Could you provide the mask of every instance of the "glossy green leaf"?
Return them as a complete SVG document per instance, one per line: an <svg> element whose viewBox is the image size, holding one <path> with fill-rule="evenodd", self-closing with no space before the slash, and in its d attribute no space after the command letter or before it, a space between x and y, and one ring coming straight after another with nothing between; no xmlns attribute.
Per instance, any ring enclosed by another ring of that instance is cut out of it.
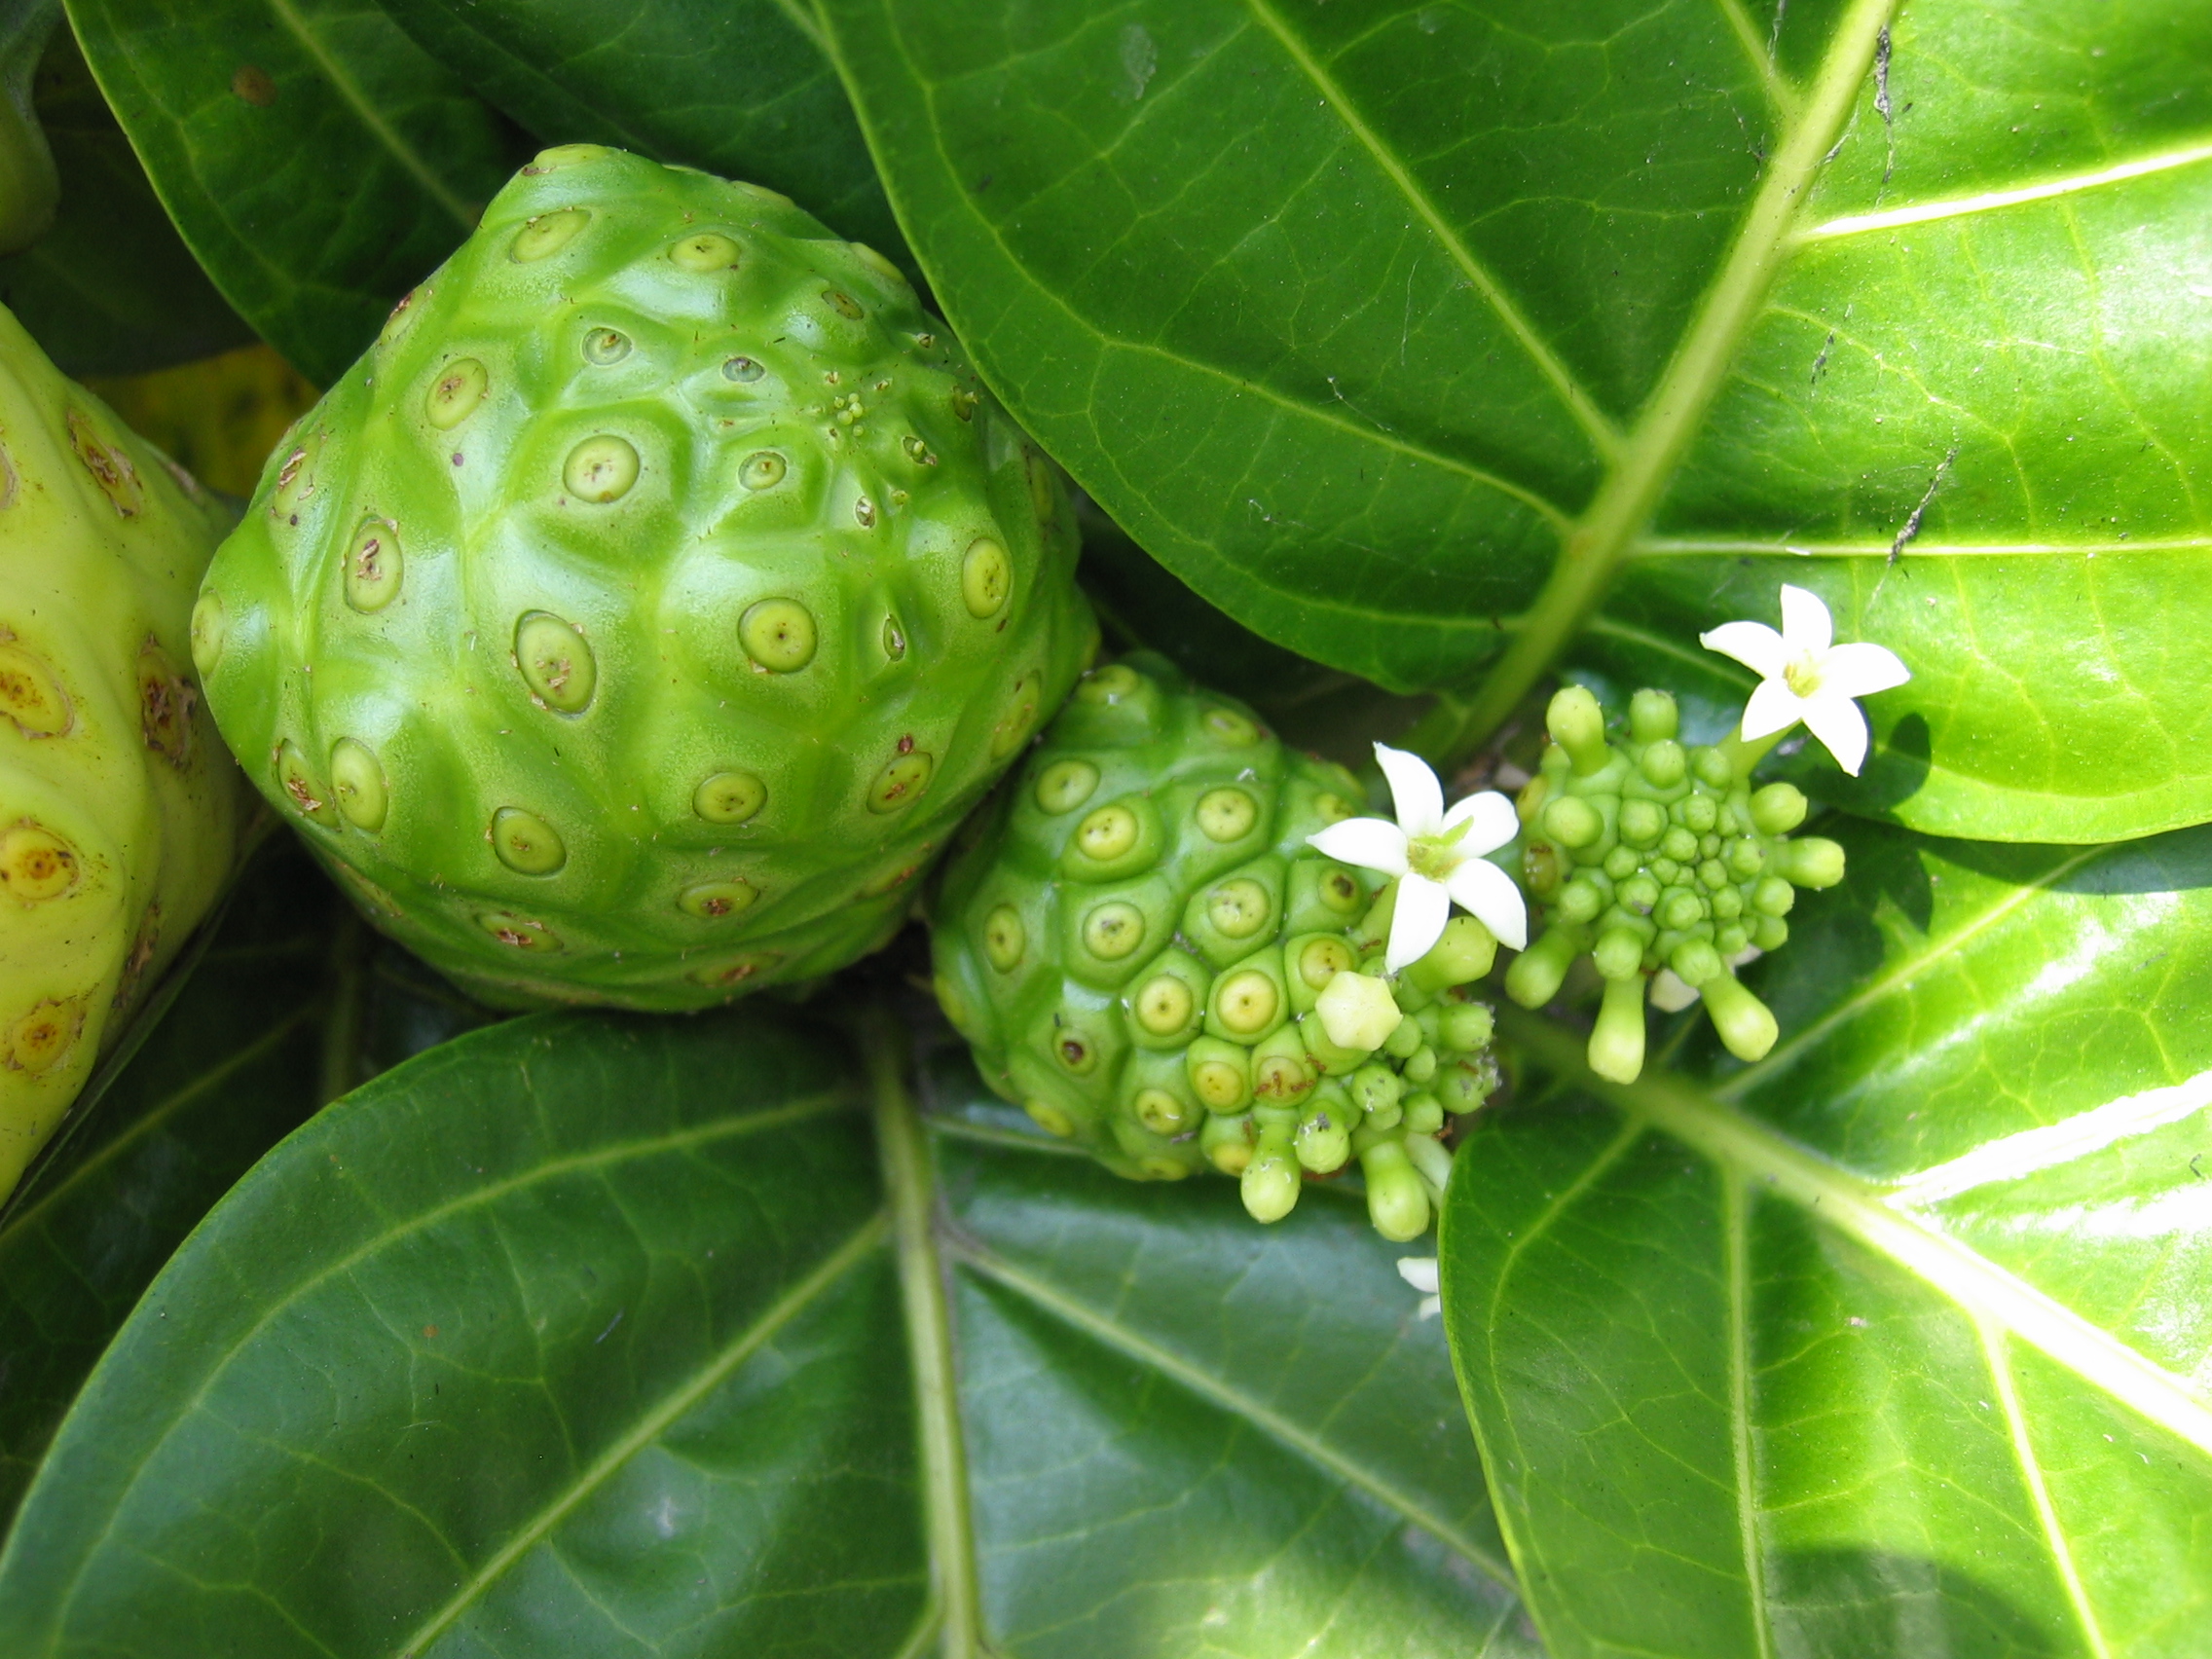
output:
<svg viewBox="0 0 2212 1659"><path fill-rule="evenodd" d="M460 70L475 90L546 140L604 142L779 190L840 232L912 267L842 87L821 52L819 25L799 0L384 0L384 9L440 60Z"/></svg>
<svg viewBox="0 0 2212 1659"><path fill-rule="evenodd" d="M1214 607L1151 557L1087 498L1078 501L1084 545L1079 577L1100 619L1106 645L1112 651L1145 648L1161 652L1200 682L1241 698L1259 711L1288 743L1360 770L1372 768L1372 742L1396 742L1426 714L1434 698L1394 696L1357 678L1308 660L1255 634Z"/></svg>
<svg viewBox="0 0 2212 1659"><path fill-rule="evenodd" d="M216 291L177 235L66 26L56 29L34 81L34 107L53 149L62 192L54 228L26 251L0 261L0 303L8 306L63 371L75 377L137 373L205 356L250 342L254 335Z"/></svg>
<svg viewBox="0 0 2212 1659"><path fill-rule="evenodd" d="M1435 1321L1421 1322L1356 1199L1312 1202L1275 1230L1253 1227L1228 1182L1191 1189L1128 1185L976 1103L974 1075L948 1054L932 1074L947 1117L927 1130L895 1074L897 1034L875 1030L873 1087L855 1070L852 1037L756 1004L679 1021L539 1014L447 1044L331 1107L266 1159L185 1245L115 1343L64 1427L0 1566L0 1651L17 1654L550 1654L1373 1655L1531 1655Z"/></svg>
<svg viewBox="0 0 2212 1659"><path fill-rule="evenodd" d="M203 952L180 963L181 989L154 1010L142 1040L126 1047L114 1075L95 1078L88 1099L0 1213L0 1533L4 1530L80 1385L155 1273L200 1218L264 1152L336 1092L484 1017L372 943L331 886L295 848L266 850L242 881Z"/></svg>
<svg viewBox="0 0 2212 1659"><path fill-rule="evenodd" d="M1853 836L1847 886L1800 904L1790 944L1749 973L1781 1020L1782 1042L1756 1066L1716 1059L1701 1014L1684 1015L1675 1058L1629 1087L1599 1086L1580 1065L1580 1037L1539 1016L1516 1014L1506 1032L1554 1087L1486 1124L1460 1151L1444 1225L1445 1312L1517 1566L1560 1657L2001 1654L2045 1659L2194 1659L2212 1617L2212 1031L2202 990L2212 973L2212 829L2104 847L1992 847L1867 828Z"/></svg>
<svg viewBox="0 0 2212 1659"><path fill-rule="evenodd" d="M423 52L370 0L68 0L68 15L93 72L179 231L231 305L312 382L329 385L374 338L392 303L457 246L529 147L450 70Z"/></svg>
<svg viewBox="0 0 2212 1659"><path fill-rule="evenodd" d="M1917 675L1871 705L1882 756L1848 801L1926 829L2006 839L2096 841L2212 818L2212 593L2203 389L2212 372L2212 15L2194 0L2059 0L2024 13L1981 0L1841 0L1767 8L1680 0L1656 5L1146 0L1121 7L824 0L835 48L915 248L984 374L1076 478L1171 570L1241 621L1296 650L1398 688L1488 682L1434 748L1458 754L1497 723L1616 586L1598 644L1625 676L1697 655L1696 632L1735 615L1773 616L1781 579L1826 594L1847 636L1881 638Z"/></svg>

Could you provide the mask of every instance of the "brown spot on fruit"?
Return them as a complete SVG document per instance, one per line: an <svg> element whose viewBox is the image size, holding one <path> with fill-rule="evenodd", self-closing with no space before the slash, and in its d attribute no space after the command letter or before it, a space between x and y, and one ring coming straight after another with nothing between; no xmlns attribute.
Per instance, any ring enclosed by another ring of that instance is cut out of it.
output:
<svg viewBox="0 0 2212 1659"><path fill-rule="evenodd" d="M180 771L189 765L192 750L192 720L198 698L197 690L175 668L158 644L150 635L141 649L137 670L143 737L148 748L160 754Z"/></svg>
<svg viewBox="0 0 2212 1659"><path fill-rule="evenodd" d="M89 416L74 408L67 413L66 424L76 455L121 518L134 518L143 507L143 485L127 455L103 442Z"/></svg>
<svg viewBox="0 0 2212 1659"><path fill-rule="evenodd" d="M27 819L9 829L0 838L0 884L13 899L26 906L62 896L73 888L79 879L80 862L75 849L65 838Z"/></svg>
<svg viewBox="0 0 2212 1659"><path fill-rule="evenodd" d="M10 1069L37 1075L50 1071L68 1055L82 1031L86 1013L84 996L61 999L45 999L35 1004L8 1027L0 1053L0 1061Z"/></svg>
<svg viewBox="0 0 2212 1659"><path fill-rule="evenodd" d="M18 645L0 644L0 713L10 718L26 737L50 737L65 733L72 721L70 705L45 663Z"/></svg>

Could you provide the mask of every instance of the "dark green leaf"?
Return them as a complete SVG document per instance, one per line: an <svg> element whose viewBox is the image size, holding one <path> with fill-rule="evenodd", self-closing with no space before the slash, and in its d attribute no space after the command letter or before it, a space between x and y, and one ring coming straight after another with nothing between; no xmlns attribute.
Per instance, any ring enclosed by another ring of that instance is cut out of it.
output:
<svg viewBox="0 0 2212 1659"><path fill-rule="evenodd" d="M841 86L822 54L818 25L804 0L384 0L385 9L441 61L459 69L478 92L548 141L598 141L777 189L840 232L914 269Z"/></svg>
<svg viewBox="0 0 2212 1659"><path fill-rule="evenodd" d="M1156 561L1086 498L1078 499L1083 535L1082 582L1097 612L1110 649L1146 648L1161 652L1200 682L1241 698L1259 710L1287 741L1360 770L1371 766L1373 741L1399 741L1434 699L1395 697L1353 676L1316 664L1264 639L1216 608Z"/></svg>
<svg viewBox="0 0 2212 1659"><path fill-rule="evenodd" d="M394 301L458 245L523 153L515 134L448 69L416 47L370 0L69 0L68 13L94 74L177 226L229 302L310 380L327 386L367 347Z"/></svg>
<svg viewBox="0 0 2212 1659"><path fill-rule="evenodd" d="M2212 206L2212 14L2192 0L2041 5L2034 25L1988 0L1829 0L1827 4L1303 4L1150 0L1124 6L824 0L834 47L917 252L987 379L1080 482L1175 573L1244 623L1301 652L1402 689L1490 679L1441 748L1458 753L1499 721L1617 583L1602 645L1636 678L1697 656L1696 632L1735 615L1773 617L1780 579L1824 592L1847 638L1880 638L1918 675L1871 705L1882 754L1850 803L1938 830L2008 839L2094 840L2212 819L2212 582L2205 581L2212 433L2200 414L2212 361L2212 262L2197 229Z"/></svg>
<svg viewBox="0 0 2212 1659"><path fill-rule="evenodd" d="M1253 1227L1230 1186L1133 1187L976 1103L974 1076L948 1054L932 1074L947 1115L933 1134L914 1114L879 1027L873 1090L852 1062L853 1040L759 1003L682 1021L540 1014L451 1043L349 1096L272 1153L183 1248L86 1386L0 1563L0 1649L9 1653L508 1654L1259 1655L1530 1654L1435 1322L1422 1323L1356 1198L1311 1201L1277 1229Z"/></svg>
<svg viewBox="0 0 2212 1659"><path fill-rule="evenodd" d="M1516 1014L1506 1030L1557 1087L1484 1125L1461 1150L1443 1229L1446 1306L1466 1396L1497 1483L1503 1528L1556 1654L1613 1656L2011 1654L2090 1659L2187 1659L2212 1621L2212 1031L2201 989L2212 973L2212 829L2098 848L1993 847L1866 828L1855 836L1847 887L1800 906L1795 939L1753 972L1785 1036L1758 1065L1712 1060L1701 1014L1685 1015L1678 1066L1602 1088L1580 1067L1580 1038L1538 1016Z"/></svg>
<svg viewBox="0 0 2212 1659"><path fill-rule="evenodd" d="M0 261L0 297L64 372L73 376L132 374L189 360L249 343L253 333L223 300L181 241L86 65L70 30L57 28L34 82L35 108L53 148L61 185L60 208L53 229L27 251Z"/></svg>
<svg viewBox="0 0 2212 1659"><path fill-rule="evenodd" d="M342 1088L482 1017L457 1006L451 992L389 979L375 967L368 941L343 903L296 848L278 845L259 857L198 961L179 964L185 982L112 1076L94 1080L90 1098L0 1215L0 1532L5 1527L80 1384L145 1287L200 1217L266 1150Z"/></svg>

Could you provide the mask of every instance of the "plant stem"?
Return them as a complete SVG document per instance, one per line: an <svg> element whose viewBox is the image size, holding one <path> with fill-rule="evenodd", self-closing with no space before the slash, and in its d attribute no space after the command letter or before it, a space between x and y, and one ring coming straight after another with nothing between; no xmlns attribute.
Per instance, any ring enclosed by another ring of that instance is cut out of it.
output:
<svg viewBox="0 0 2212 1659"><path fill-rule="evenodd" d="M1814 83L1801 119L1787 132L1742 224L1722 270L1641 415L1618 461L1564 542L1559 560L1505 654L1461 714L1459 728L1442 748L1447 764L1463 763L1536 682L1605 593L1653 512L1727 373L1789 249L1789 228L1847 119L1899 0L1854 0Z"/></svg>
<svg viewBox="0 0 2212 1659"><path fill-rule="evenodd" d="M936 1193L930 1158L906 1078L906 1032L891 1010L878 1003L862 1014L858 1035L866 1060L877 1139L891 1209L920 1435L933 1588L941 1620L940 1653L947 1659L988 1659L981 1633L980 1603L944 1273L935 1233Z"/></svg>

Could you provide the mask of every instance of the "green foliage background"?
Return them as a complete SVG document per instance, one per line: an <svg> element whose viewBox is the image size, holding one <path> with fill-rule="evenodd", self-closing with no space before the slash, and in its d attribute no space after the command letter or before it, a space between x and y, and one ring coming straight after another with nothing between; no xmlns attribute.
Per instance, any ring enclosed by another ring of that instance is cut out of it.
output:
<svg viewBox="0 0 2212 1659"><path fill-rule="evenodd" d="M1514 1087L1462 1144L1442 1237L1445 1317L1424 1323L1351 1195L1328 1189L1262 1232L1224 1184L1124 1185L989 1100L908 977L914 939L812 999L670 1022L544 1015L495 1026L362 930L294 854L267 852L184 977L0 1221L0 1653L1681 1656L2202 1656L2212 1612L2212 1053L2211 656L2212 13L2193 0L1590 0L1537 9L1504 0L74 0L35 91L64 184L56 228L0 267L0 294L73 374L130 374L259 339L327 385L536 142L592 138L774 186L922 278L1000 395L1090 497L1085 577L1117 639L1160 648L1333 755L1401 737L1448 765L1532 754L1531 715L1551 679L1677 688L1699 736L1715 735L1749 682L1693 637L1800 582L1916 673L1874 702L1875 758L1857 782L1804 750L1782 757L1851 855L1848 883L1798 907L1793 943L1746 972L1785 1033L1756 1066L1726 1057L1695 1011L1660 1030L1640 1083L1603 1086L1582 1068L1577 1005L1505 1019Z"/></svg>

